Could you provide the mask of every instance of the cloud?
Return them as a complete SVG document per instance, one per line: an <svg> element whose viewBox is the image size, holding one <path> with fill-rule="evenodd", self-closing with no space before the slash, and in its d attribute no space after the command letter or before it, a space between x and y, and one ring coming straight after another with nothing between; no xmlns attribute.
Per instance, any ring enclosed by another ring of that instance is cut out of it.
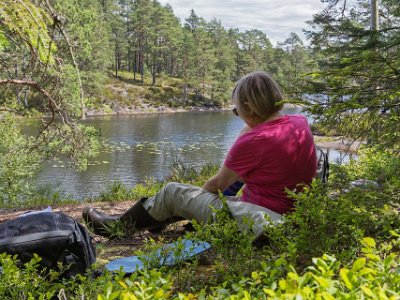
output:
<svg viewBox="0 0 400 300"><path fill-rule="evenodd" d="M224 0L220 1L210 0L159 0L163 4L169 3L172 7L175 13L183 22L189 15L191 9L194 9L197 15L202 17L209 21L214 18L221 20L222 25L227 28L238 28L242 31L254 28L258 29L266 33L267 37L274 43L285 40L289 36L290 32L295 32L302 37L302 29L308 27L305 22L312 19L312 15L318 12L323 8L323 4L318 0Z"/></svg>

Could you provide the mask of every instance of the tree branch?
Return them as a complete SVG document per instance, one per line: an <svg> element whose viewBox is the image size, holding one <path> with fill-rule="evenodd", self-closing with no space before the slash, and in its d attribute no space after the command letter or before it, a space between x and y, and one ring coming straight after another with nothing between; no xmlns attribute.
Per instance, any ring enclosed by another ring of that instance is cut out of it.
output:
<svg viewBox="0 0 400 300"><path fill-rule="evenodd" d="M11 109L3 107L0 107L0 111L8 112L12 112L13 113L18 114L18 111Z"/></svg>
<svg viewBox="0 0 400 300"><path fill-rule="evenodd" d="M61 110L58 106L56 102L51 95L36 82L31 80L23 80L11 79L1 80L0 78L0 85L5 85L10 84L17 85L28 86L33 88L39 92L47 98L51 112L51 118L49 122L45 122L45 125L43 129L39 132L38 136L42 134L50 125L54 123L55 119L56 110L59 111Z"/></svg>
<svg viewBox="0 0 400 300"><path fill-rule="evenodd" d="M70 42L68 36L60 24L59 20L61 19L57 13L55 11L51 5L48 0L44 0L53 17L53 22L55 22L56 27L59 29L66 42L68 46L71 58L77 74L79 86L80 86L80 94L81 114L81 118L85 120L85 113L84 98L83 87L79 68Z"/></svg>

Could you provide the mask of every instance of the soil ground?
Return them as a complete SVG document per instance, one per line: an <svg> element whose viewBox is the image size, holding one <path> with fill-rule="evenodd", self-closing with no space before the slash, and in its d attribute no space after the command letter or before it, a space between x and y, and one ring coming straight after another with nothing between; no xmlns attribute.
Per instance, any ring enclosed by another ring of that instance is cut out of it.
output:
<svg viewBox="0 0 400 300"><path fill-rule="evenodd" d="M184 235L185 231L184 225L188 223L186 220L169 225L166 229L158 233L152 233L147 231L136 233L131 237L124 239L111 239L105 238L90 232L96 247L97 255L97 259L100 264L106 263L110 260L121 257L131 256L137 250L143 247L143 246L150 238L156 241L161 240L165 243L176 240L180 236ZM131 207L134 202L132 199L132 201L88 203L76 204L69 204L60 206L52 207L53 211L58 212L62 212L72 217L84 225L81 215L83 208L89 205L95 208L101 212L113 215L121 214ZM41 210L47 207L33 207L31 208L0 209L0 222L2 222L16 218L22 214L32 210Z"/></svg>

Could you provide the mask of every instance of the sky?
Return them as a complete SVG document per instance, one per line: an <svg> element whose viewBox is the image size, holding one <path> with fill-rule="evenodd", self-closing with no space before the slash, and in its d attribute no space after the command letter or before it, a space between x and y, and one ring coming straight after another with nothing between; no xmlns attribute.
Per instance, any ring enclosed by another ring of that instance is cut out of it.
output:
<svg viewBox="0 0 400 300"><path fill-rule="evenodd" d="M307 28L306 21L311 20L313 15L318 12L323 8L323 4L318 0L159 0L160 3L164 5L168 3L172 6L175 15L179 17L183 22L189 15L190 10L193 8L197 15L209 21L214 18L219 19L225 28L238 28L242 31L255 28L263 31L274 45L279 41L282 42L289 36L290 32L296 32L303 40L302 28Z"/></svg>

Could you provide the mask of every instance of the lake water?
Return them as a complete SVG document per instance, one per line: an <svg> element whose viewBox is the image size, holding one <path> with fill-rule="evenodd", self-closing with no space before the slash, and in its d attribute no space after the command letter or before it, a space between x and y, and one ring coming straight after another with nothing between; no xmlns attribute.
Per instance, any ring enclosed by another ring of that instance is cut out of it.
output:
<svg viewBox="0 0 400 300"><path fill-rule="evenodd" d="M102 149L100 155L91 160L86 171L79 172L66 166L65 162L56 160L46 163L38 175L37 184L44 186L50 186L76 199L81 199L96 196L114 181L119 181L130 187L151 177L161 180L168 176L170 167L174 161L178 160L188 165L199 166L207 162L221 164L227 151L233 143L244 124L241 120L230 112L206 112L196 113L189 112L185 113L157 114L132 115L99 117L86 119L83 123L99 129L103 138L108 140L114 147ZM330 160L336 160L341 153L330 150ZM283 112L287 114L299 113L299 109L287 109Z"/></svg>

